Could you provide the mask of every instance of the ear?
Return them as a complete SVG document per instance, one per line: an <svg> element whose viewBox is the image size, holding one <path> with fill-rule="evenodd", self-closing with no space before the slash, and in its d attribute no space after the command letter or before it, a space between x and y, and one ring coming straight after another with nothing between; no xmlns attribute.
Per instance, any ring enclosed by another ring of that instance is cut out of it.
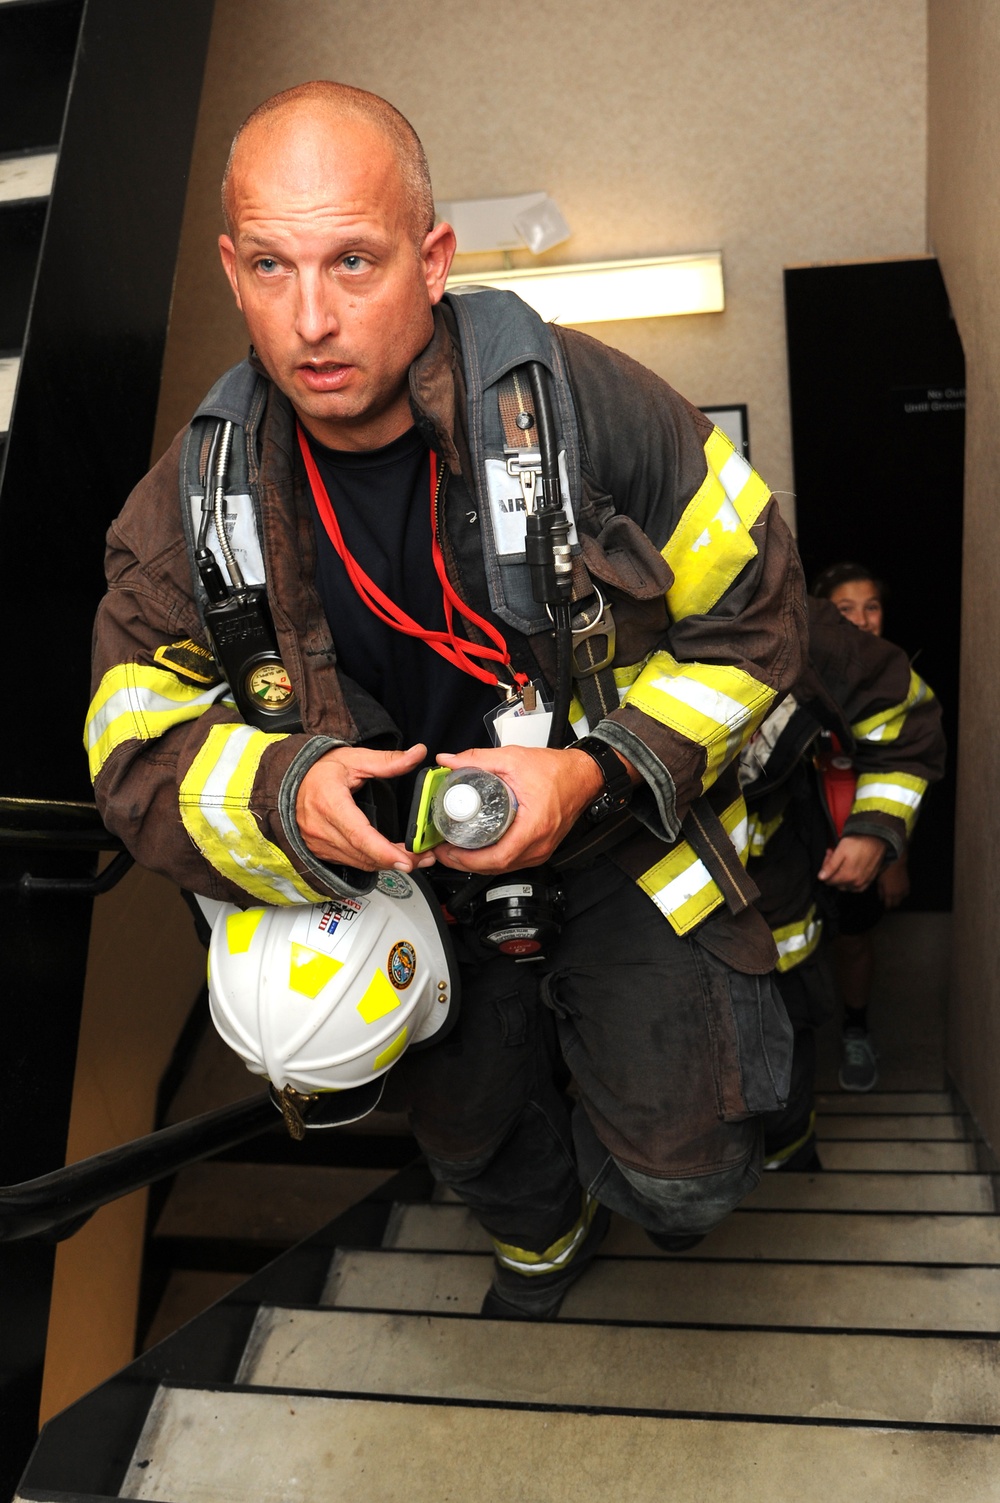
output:
<svg viewBox="0 0 1000 1503"><path fill-rule="evenodd" d="M420 253L431 304L437 304L443 295L447 278L457 246L456 236L450 224L442 222L429 232L422 242Z"/></svg>
<svg viewBox="0 0 1000 1503"><path fill-rule="evenodd" d="M229 235L225 233L219 237L218 245L224 270L232 288L237 306L242 313L242 304L239 290L237 272L237 255L235 247Z"/></svg>

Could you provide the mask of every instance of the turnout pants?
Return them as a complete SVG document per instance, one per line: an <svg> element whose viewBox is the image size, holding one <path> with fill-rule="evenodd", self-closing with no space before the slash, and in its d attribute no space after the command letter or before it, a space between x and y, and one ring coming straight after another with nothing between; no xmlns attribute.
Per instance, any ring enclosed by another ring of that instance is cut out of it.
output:
<svg viewBox="0 0 1000 1503"><path fill-rule="evenodd" d="M383 1106L406 1111L436 1178L459 1193L489 1232L503 1264L528 1273L557 1268L585 1235L595 1199L657 1233L703 1233L715 1225L758 1183L762 1159L758 1114L785 1103L791 1057L791 1029L771 979L733 972L692 938L679 938L646 895L610 862L600 861L592 868L563 876L568 905L561 933L545 961L517 963L505 956L473 954L474 937L457 928L463 988L460 1022L441 1045L407 1054L391 1074Z"/></svg>

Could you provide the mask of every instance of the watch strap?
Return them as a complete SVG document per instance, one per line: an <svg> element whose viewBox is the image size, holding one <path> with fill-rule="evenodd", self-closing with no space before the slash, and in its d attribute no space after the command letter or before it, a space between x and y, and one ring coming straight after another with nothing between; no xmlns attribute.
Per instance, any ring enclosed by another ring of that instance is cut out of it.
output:
<svg viewBox="0 0 1000 1503"><path fill-rule="evenodd" d="M598 765L604 779L604 790L595 802L588 807L587 816L593 822L599 821L627 804L633 792L633 784L628 771L612 747L599 739L588 735L571 744L571 749L582 751Z"/></svg>

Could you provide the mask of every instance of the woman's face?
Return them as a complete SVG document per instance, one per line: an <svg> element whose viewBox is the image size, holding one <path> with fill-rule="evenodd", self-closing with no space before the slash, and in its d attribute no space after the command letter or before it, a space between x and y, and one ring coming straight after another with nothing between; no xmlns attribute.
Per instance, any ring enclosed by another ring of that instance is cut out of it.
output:
<svg viewBox="0 0 1000 1503"><path fill-rule="evenodd" d="M878 636L882 635L883 619L883 609L878 587L872 579L859 579L845 582L837 586L829 598L841 613L862 630Z"/></svg>

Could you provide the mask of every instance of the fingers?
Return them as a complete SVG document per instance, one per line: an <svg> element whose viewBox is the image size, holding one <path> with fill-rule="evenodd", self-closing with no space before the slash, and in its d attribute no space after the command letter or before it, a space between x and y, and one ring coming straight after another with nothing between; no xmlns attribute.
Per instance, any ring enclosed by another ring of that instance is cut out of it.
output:
<svg viewBox="0 0 1000 1503"><path fill-rule="evenodd" d="M328 754L347 770L353 787L368 778L388 779L403 776L419 767L428 758L425 744L418 743L408 749L400 751L383 751L360 747L352 748L339 748Z"/></svg>

